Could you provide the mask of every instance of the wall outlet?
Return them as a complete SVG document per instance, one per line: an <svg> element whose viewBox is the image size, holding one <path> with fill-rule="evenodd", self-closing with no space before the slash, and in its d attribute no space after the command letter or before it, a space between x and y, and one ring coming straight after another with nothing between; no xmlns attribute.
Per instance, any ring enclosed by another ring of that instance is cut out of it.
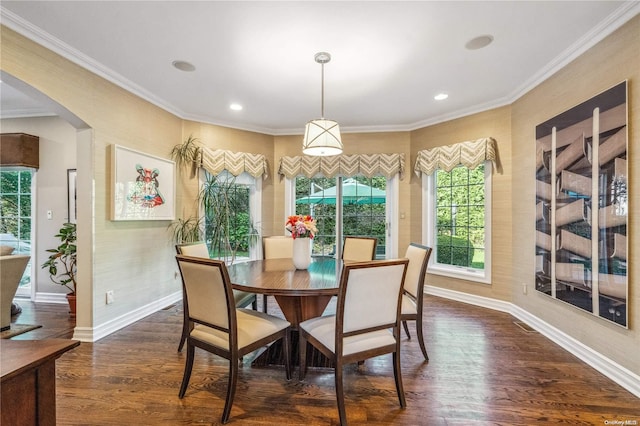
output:
<svg viewBox="0 0 640 426"><path fill-rule="evenodd" d="M112 304L114 301L114 292L111 290L106 292L106 304Z"/></svg>
<svg viewBox="0 0 640 426"><path fill-rule="evenodd" d="M522 283L522 288L523 294L525 294L526 296L527 292L527 285L526 283Z"/></svg>

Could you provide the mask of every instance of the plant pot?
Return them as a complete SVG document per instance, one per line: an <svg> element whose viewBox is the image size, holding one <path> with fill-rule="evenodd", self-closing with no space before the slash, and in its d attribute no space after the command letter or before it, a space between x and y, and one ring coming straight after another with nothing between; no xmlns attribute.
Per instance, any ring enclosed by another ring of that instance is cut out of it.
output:
<svg viewBox="0 0 640 426"><path fill-rule="evenodd" d="M293 240L293 262L296 269L302 270L306 270L309 266L311 262L311 239L299 237Z"/></svg>
<svg viewBox="0 0 640 426"><path fill-rule="evenodd" d="M66 296L69 306L69 314L71 318L75 318L76 316L76 296L74 293L70 293L66 295Z"/></svg>

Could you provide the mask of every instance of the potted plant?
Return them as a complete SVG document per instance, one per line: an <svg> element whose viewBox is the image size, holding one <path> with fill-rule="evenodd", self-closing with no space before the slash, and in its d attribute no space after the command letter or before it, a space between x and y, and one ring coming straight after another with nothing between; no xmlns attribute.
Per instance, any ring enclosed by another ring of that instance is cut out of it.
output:
<svg viewBox="0 0 640 426"><path fill-rule="evenodd" d="M76 224L72 223L65 223L59 231L56 237L60 239L60 243L58 247L46 250L50 255L47 261L41 267L48 270L52 282L66 287L71 292L66 296L69 303L71 317L75 317L76 313L76 275L77 271L76 258L76 241L77 237L76 230Z"/></svg>
<svg viewBox="0 0 640 426"><path fill-rule="evenodd" d="M242 202L236 191L235 177L230 174L226 173L219 176L207 175L195 200L198 206L198 210L202 212L202 217L192 216L185 219L181 218L169 225L174 242L179 243L204 240L213 256L229 263L233 263L238 252L248 251L250 246L257 244L260 239L259 233L248 214L238 213L241 209L238 204ZM190 136L181 144L175 146L169 154L180 170L193 168L199 152L199 142L197 138Z"/></svg>

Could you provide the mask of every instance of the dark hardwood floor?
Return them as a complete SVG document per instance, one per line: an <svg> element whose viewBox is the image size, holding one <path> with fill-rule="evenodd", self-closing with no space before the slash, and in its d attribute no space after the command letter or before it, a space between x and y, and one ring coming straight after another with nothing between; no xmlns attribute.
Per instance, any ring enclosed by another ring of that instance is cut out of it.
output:
<svg viewBox="0 0 640 426"><path fill-rule="evenodd" d="M413 340L402 339L402 372L408 407L400 410L395 390L390 355L369 360L361 368L355 365L345 368L346 409L350 424L384 425L522 425L559 423L577 425L640 424L640 400L538 333L522 330L511 315L427 295L425 302L426 341L431 361L424 362L411 324ZM198 350L189 388L183 400L177 397L186 355L176 352L181 330L182 314L180 304L169 307L94 343L84 343L57 360L57 420L59 425L170 425L219 424L227 382L227 361ZM252 367L246 358L240 373L230 424L247 425L329 425L338 423L332 369L311 369L303 382L298 381L296 370L293 380L286 382L283 369L275 367ZM43 324L42 328L18 336L13 339L71 338L73 322L68 319L66 306L41 304L20 301L24 311L17 319L18 323ZM276 305L269 305L270 313L278 312Z"/></svg>

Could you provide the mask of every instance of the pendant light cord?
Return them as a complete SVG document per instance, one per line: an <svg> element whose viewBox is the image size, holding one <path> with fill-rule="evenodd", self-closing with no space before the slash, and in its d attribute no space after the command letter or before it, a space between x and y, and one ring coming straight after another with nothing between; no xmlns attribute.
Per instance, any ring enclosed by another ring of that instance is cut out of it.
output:
<svg viewBox="0 0 640 426"><path fill-rule="evenodd" d="M325 62L321 63L321 118L324 119L324 63Z"/></svg>

